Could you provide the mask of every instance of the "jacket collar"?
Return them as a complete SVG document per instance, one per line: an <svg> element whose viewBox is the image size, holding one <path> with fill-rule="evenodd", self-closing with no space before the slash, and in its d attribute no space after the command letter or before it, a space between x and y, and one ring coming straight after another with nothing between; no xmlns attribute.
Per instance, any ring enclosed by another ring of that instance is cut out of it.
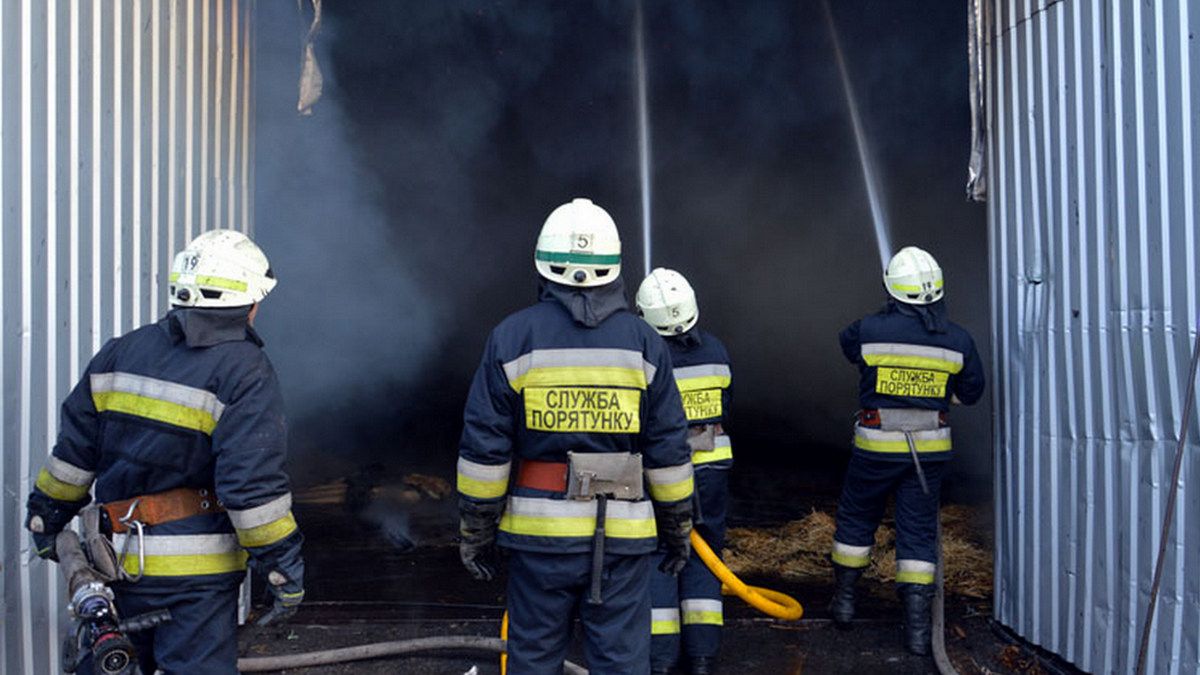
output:
<svg viewBox="0 0 1200 675"><path fill-rule="evenodd" d="M616 313L628 310L628 303L625 296L623 279L619 276L616 280L602 286L583 288L567 286L543 279L539 279L539 301L556 301L567 310L576 323L589 328L596 328L606 319Z"/></svg>
<svg viewBox="0 0 1200 675"><path fill-rule="evenodd" d="M264 343L248 321L249 310L245 307L233 308L182 308L172 309L160 323L176 343L183 339L189 348L207 347L226 342L248 340L261 347Z"/></svg>

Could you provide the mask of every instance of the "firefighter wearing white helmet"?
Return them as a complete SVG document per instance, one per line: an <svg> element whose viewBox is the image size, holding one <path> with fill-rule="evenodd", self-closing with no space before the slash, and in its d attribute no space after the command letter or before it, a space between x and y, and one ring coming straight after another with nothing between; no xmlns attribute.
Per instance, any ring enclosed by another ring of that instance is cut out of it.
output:
<svg viewBox="0 0 1200 675"><path fill-rule="evenodd" d="M974 404L983 394L985 381L982 363L970 334L947 317L942 270L932 255L917 247L905 247L893 256L883 276L889 300L882 309L851 324L839 336L844 356L859 369L860 410L854 432L853 449L836 515L837 523L831 555L834 571L834 592L829 608L836 623L847 624L855 615L855 583L869 565L874 536L890 493L896 493L897 556L895 579L904 610L904 647L915 654L928 654L931 642L931 611L937 559L937 521L940 489L952 451L948 414L951 402Z"/></svg>
<svg viewBox="0 0 1200 675"><path fill-rule="evenodd" d="M266 255L248 236L235 230L219 229L206 232L193 239L186 248L175 256L169 277L171 305L182 307L208 307L212 308L250 306L264 299L277 284Z"/></svg>
<svg viewBox="0 0 1200 675"><path fill-rule="evenodd" d="M272 624L293 614L304 597L302 537L290 508L289 479L285 472L286 427L279 383L252 324L255 308L276 283L264 253L246 236L226 229L198 235L175 259L170 279L172 308L163 318L107 342L88 364L86 373L65 400L58 439L27 500L27 523L41 557L55 558L55 537L93 497L110 522L117 551L128 541L142 554L125 557L121 582L111 589L123 618L169 607L173 618L136 641L140 672L227 673L236 672L238 591L248 565L266 579L275 604L259 621ZM125 527L131 513L139 528Z"/></svg>
<svg viewBox="0 0 1200 675"><path fill-rule="evenodd" d="M556 208L545 221L533 255L540 280L538 302L508 316L491 332L467 398L457 469L460 517L460 558L471 576L484 581L496 574L495 545L509 549L507 599L509 612L508 661L510 672L543 675L562 672L575 616L583 623L588 664L593 672L647 674L650 658L650 574L657 547L662 546L661 567L674 575L688 563L692 511L693 471L687 439L687 422L666 344L653 330L629 311L620 274L620 240L611 216L589 200L580 198Z"/></svg>
<svg viewBox="0 0 1200 675"><path fill-rule="evenodd" d="M621 267L621 243L615 223L607 211L585 198L577 198L558 207L547 218L538 237L535 253L535 265L538 272L545 279L568 286L591 287L606 285L618 279Z"/></svg>
<svg viewBox="0 0 1200 675"><path fill-rule="evenodd" d="M681 395L687 420L698 501L703 520L695 525L698 532L716 552L723 549L728 498L728 475L733 463L732 446L725 426L732 400L731 369L728 351L718 338L697 326L699 311L695 291L682 273L658 267L641 283L636 296L638 312L664 339L670 352L674 378ZM674 672L683 660L688 675L708 675L713 672L720 642L723 619L721 583L694 553L677 578L655 572L651 581L651 672L655 675Z"/></svg>
<svg viewBox="0 0 1200 675"><path fill-rule="evenodd" d="M910 245L902 249L893 256L889 262L884 276L885 286L889 294L901 302L918 305L927 305L941 300L944 295L944 283L942 270L933 256L924 250Z"/></svg>

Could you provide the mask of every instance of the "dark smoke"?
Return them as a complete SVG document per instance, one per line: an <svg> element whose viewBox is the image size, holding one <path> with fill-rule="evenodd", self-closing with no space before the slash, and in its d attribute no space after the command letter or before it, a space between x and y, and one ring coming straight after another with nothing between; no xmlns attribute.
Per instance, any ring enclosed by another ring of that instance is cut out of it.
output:
<svg viewBox="0 0 1200 675"><path fill-rule="evenodd" d="M328 0L323 48L327 95L310 119L294 113L301 27L293 3L260 3L258 63L258 232L282 279L264 310L262 328L289 394L297 466L313 480L370 459L445 470L453 463L463 398L487 333L500 318L535 299L531 251L539 224L553 207L573 196L588 195L613 213L625 242L627 286L637 288L641 266L630 3L412 2ZM654 166L655 263L684 271L699 291L703 326L725 339L735 359L736 411L732 425L740 463L804 469L845 461L856 375L837 350L836 331L884 302L870 220L820 3L815 2L645 3ZM938 255L948 274L951 313L988 347L985 213L962 199L969 126L966 95L965 7L957 3L901 3L849 0L833 4L871 143L876 153L896 245L918 244ZM990 474L989 402L956 414L957 472L980 479Z"/></svg>

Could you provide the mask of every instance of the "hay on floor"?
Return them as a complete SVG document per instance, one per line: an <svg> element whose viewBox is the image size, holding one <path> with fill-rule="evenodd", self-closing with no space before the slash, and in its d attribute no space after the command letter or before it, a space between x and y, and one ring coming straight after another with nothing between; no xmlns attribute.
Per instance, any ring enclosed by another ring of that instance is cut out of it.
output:
<svg viewBox="0 0 1200 675"><path fill-rule="evenodd" d="M730 528L723 557L731 570L740 575L775 577L796 581L826 583L831 577L831 564L828 557L832 545L835 523L833 514L815 510L806 517L775 528ZM942 508L946 592L973 598L988 598L992 591L992 555L973 532L974 515L968 507L955 505ZM895 574L895 533L892 523L886 521L876 532L871 565L866 574L870 578L891 582Z"/></svg>

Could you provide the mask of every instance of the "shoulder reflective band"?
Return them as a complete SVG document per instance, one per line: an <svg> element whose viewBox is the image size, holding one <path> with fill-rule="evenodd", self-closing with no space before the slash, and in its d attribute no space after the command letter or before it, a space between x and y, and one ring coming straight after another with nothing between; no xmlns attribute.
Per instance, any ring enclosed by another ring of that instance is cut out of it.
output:
<svg viewBox="0 0 1200 675"><path fill-rule="evenodd" d="M92 374L90 380L93 402L98 412L117 412L145 418L211 435L225 407L212 392L171 382L124 372Z"/></svg>
<svg viewBox="0 0 1200 675"><path fill-rule="evenodd" d="M909 397L944 398L950 374L942 371L881 366L876 368L876 393L892 396Z"/></svg>
<svg viewBox="0 0 1200 675"><path fill-rule="evenodd" d="M525 427L531 430L566 433L613 433L634 434L640 432L640 413L641 391L636 389L598 388L590 387L524 387Z"/></svg>
<svg viewBox="0 0 1200 675"><path fill-rule="evenodd" d="M935 563L926 561L905 559L897 560L896 583L905 583L925 585L930 585L934 583L936 568Z"/></svg>
<svg viewBox="0 0 1200 675"><path fill-rule="evenodd" d="M145 569L141 571L147 576L188 576L218 574L245 571L248 554L240 548L235 534L205 534L201 535L148 535L144 537L145 549ZM132 536L124 563L124 569L133 576L138 573L139 558L138 551L138 537L134 535L116 534L113 540L114 548L120 552L125 545L125 537Z"/></svg>
<svg viewBox="0 0 1200 675"><path fill-rule="evenodd" d="M499 527L501 531L516 535L544 537L587 538L593 536L595 529L596 502L510 496ZM652 538L657 535L652 503L648 500L635 502L609 500L606 507L605 534L611 538L631 539Z"/></svg>
<svg viewBox="0 0 1200 675"><path fill-rule="evenodd" d="M42 468L39 473L35 482L35 486L44 493L55 500L73 502L83 499L89 493L90 482L86 485L77 485L63 481L53 475L49 468Z"/></svg>
<svg viewBox="0 0 1200 675"><path fill-rule="evenodd" d="M909 453L910 449L904 432L886 431L856 425L854 443L857 448L867 451L885 453ZM932 453L950 451L952 447L950 429L948 427L934 430L912 432L915 447L919 453Z"/></svg>
<svg viewBox="0 0 1200 675"><path fill-rule="evenodd" d="M868 567L870 561L871 546L855 546L842 543L835 540L832 547L831 557L834 562L845 567L856 568Z"/></svg>
<svg viewBox="0 0 1200 675"><path fill-rule="evenodd" d="M953 350L932 346L897 343L864 343L861 347L862 358L868 366L889 366L933 370L954 374L959 373L963 367L963 354Z"/></svg>
<svg viewBox="0 0 1200 675"><path fill-rule="evenodd" d="M645 389L656 373L656 367L645 360L640 351L610 348L563 348L534 350L503 365L504 371L514 391L521 392L526 387L583 386L606 386Z"/></svg>
<svg viewBox="0 0 1200 675"><path fill-rule="evenodd" d="M221 277L206 275L196 275L194 283L199 286L205 286L209 287L242 292L247 290L247 283L242 281ZM173 283L179 281L180 274L176 272L172 272L169 276L169 281Z"/></svg>
<svg viewBox="0 0 1200 675"><path fill-rule="evenodd" d="M693 465L700 465L727 460L731 460L733 456L730 439L727 435L720 435L715 437L714 449L710 451L697 451L693 452L692 459Z"/></svg>
<svg viewBox="0 0 1200 675"><path fill-rule="evenodd" d="M721 600L707 599L689 599L681 601L682 621L683 625L695 625L699 624L712 625L723 625L723 609Z"/></svg>
<svg viewBox="0 0 1200 675"><path fill-rule="evenodd" d="M556 252L540 250L535 250L535 260L551 263L581 264L612 265L620 264L620 254L593 254L578 252Z"/></svg>
<svg viewBox="0 0 1200 675"><path fill-rule="evenodd" d="M651 613L651 635L671 635L680 633L680 610L677 608L652 608Z"/></svg>
<svg viewBox="0 0 1200 675"><path fill-rule="evenodd" d="M463 495L477 499L493 499L501 497L507 493L509 477L511 470L511 462L497 465L489 465L473 462L460 456L457 467L457 489Z"/></svg>
<svg viewBox="0 0 1200 675"><path fill-rule="evenodd" d="M727 364L702 364L673 369L674 377L681 392L693 391L713 388L720 389L727 388L731 382L731 371Z"/></svg>
<svg viewBox="0 0 1200 675"><path fill-rule="evenodd" d="M644 470L652 499L661 502L675 502L692 497L694 487L693 466L689 463L670 467Z"/></svg>

